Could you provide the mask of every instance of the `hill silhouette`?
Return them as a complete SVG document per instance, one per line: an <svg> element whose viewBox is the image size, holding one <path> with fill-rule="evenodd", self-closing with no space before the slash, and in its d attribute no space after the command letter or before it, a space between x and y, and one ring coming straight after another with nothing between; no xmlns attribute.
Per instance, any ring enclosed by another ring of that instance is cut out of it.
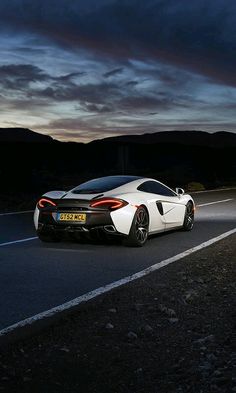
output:
<svg viewBox="0 0 236 393"><path fill-rule="evenodd" d="M185 145L206 146L215 147L236 146L236 134L224 131L218 132L212 134L202 131L197 131L187 130L185 131L169 131L134 135L130 135L111 137L99 140L100 141L96 140L90 143L116 142L123 143L147 144L160 143L173 143Z"/></svg>
<svg viewBox="0 0 236 393"><path fill-rule="evenodd" d="M236 133L221 131L214 133L209 133L202 131L186 130L184 131L166 131L162 132L138 134L117 136L98 139L89 143L94 144L112 143L127 144L157 144L164 143L201 146L217 147L236 146ZM50 136L46 135L24 128L0 128L0 142L13 142L11 143L21 142L34 143L32 142L43 143L59 142ZM63 142L66 143L77 143L75 142Z"/></svg>
<svg viewBox="0 0 236 393"><path fill-rule="evenodd" d="M1 195L7 195L5 199L9 199L9 195L16 197L21 193L29 199L31 194L38 195L51 189L69 189L83 181L96 177L117 174L131 174L156 178L172 187L181 186L185 188L191 182L201 182L206 188L236 184L236 134L224 132L218 132L211 134L201 131L182 131L160 132L151 134L120 136L96 140L89 143L61 142L55 140L48 136L25 129L0 129L0 161Z"/></svg>
<svg viewBox="0 0 236 393"><path fill-rule="evenodd" d="M41 134L31 130L23 128L0 128L0 142L11 142L15 143L17 142L38 143L40 142L45 143L49 143L53 141L53 138L49 136Z"/></svg>

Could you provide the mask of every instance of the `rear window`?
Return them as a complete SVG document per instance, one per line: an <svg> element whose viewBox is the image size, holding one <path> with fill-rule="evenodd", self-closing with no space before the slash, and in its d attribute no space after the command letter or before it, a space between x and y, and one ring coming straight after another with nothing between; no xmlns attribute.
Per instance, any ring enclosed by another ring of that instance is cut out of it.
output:
<svg viewBox="0 0 236 393"><path fill-rule="evenodd" d="M77 194L93 194L106 192L121 186L135 180L139 179L141 177L129 176L107 176L109 177L104 177L96 179L91 180L84 183L83 183L71 191L74 193Z"/></svg>

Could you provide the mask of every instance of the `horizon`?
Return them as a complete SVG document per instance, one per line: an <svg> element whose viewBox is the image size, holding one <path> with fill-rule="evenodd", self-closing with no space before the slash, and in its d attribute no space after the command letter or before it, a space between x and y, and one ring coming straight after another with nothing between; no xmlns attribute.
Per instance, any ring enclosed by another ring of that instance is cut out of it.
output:
<svg viewBox="0 0 236 393"><path fill-rule="evenodd" d="M9 128L1 127L0 128L0 139L1 137L1 131L4 130L23 130L28 132L32 134L37 134L43 136L47 136L51 137L53 141L78 143L87 144L89 143L112 138L120 138L138 137L150 135L154 135L163 133L165 134L178 133L199 133L212 135L219 134L230 134L235 136L236 139L236 133L228 131L223 130L211 132L206 131L202 129L200 130L193 130L195 129L189 130L174 130L158 131L150 133L146 132L141 133L137 134L124 134L108 136L102 137L88 141L84 141L82 142L78 140L60 140L50 135L27 128L7 127Z"/></svg>
<svg viewBox="0 0 236 393"><path fill-rule="evenodd" d="M211 0L206 4L204 0L191 3L185 0L177 4L172 0L149 0L143 4L136 0L108 0L80 2L75 0L69 4L66 0L53 0L49 3L45 0L32 0L30 8L25 0L14 0L10 3L5 0L0 3L0 39L1 57L0 61L1 109L1 128L27 128L61 141L87 142L114 136L137 135L160 132L190 130L213 133L222 131L236 133L235 103L236 99L235 72L236 60L234 54L236 43L236 2L229 0L226 5L223 0Z"/></svg>

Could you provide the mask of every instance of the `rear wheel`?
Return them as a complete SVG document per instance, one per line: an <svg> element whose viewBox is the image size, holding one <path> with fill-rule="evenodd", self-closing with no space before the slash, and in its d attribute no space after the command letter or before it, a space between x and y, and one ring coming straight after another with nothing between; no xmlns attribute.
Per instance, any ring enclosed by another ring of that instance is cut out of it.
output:
<svg viewBox="0 0 236 393"><path fill-rule="evenodd" d="M142 206L140 206L137 210L134 216L130 231L128 236L126 240L125 241L125 245L130 246L139 247L143 246L146 242L148 237L149 219L148 213L146 209Z"/></svg>
<svg viewBox="0 0 236 393"><path fill-rule="evenodd" d="M194 223L194 206L192 202L188 202L186 206L185 219L184 217L183 229L184 231L188 231L192 230Z"/></svg>
<svg viewBox="0 0 236 393"><path fill-rule="evenodd" d="M54 234L50 233L38 233L38 235L39 239L43 242L48 242L48 243L52 242L56 242L60 241L60 238Z"/></svg>

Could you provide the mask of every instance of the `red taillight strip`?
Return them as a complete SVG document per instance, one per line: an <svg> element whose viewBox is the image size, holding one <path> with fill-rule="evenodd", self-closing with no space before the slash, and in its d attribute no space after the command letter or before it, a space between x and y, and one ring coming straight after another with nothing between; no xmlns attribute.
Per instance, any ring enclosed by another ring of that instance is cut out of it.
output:
<svg viewBox="0 0 236 393"><path fill-rule="evenodd" d="M40 208L44 208L46 206L43 204L47 203L53 206L57 206L55 205L57 204L52 201L46 198L42 198L38 201L38 205Z"/></svg>
<svg viewBox="0 0 236 393"><path fill-rule="evenodd" d="M121 208L121 207L126 205L127 203L127 202L113 198L108 199L104 198L105 199L100 199L91 203L90 206L93 207L104 206L108 205L111 209L116 209Z"/></svg>

